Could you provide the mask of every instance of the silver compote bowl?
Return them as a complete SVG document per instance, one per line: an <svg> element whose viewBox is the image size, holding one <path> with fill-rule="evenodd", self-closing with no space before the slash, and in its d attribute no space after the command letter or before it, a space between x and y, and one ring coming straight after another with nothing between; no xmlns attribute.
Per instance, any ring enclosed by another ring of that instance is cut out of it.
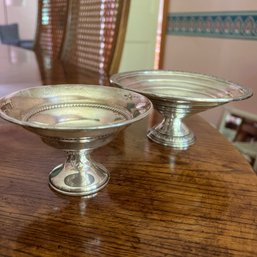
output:
<svg viewBox="0 0 257 257"><path fill-rule="evenodd" d="M19 125L30 131L39 135L46 144L55 148L61 149L67 152L67 158L65 163L58 166L52 170L49 176L49 183L51 187L59 192L70 195L87 195L96 193L108 183L109 177L109 173L105 167L91 159L90 154L93 150L110 142L118 132L130 124L143 118L148 115L152 108L151 102L145 97L137 93L126 90L111 87L88 85L57 85L55 86L43 86L25 89L14 93L1 99L0 102L0 116L6 120Z"/></svg>
<svg viewBox="0 0 257 257"><path fill-rule="evenodd" d="M115 74L110 78L111 83L116 86L138 92L145 95L152 101L155 108L162 114L163 118L162 122L153 128L148 133L148 137L152 140L158 143L166 146L170 146L176 149L186 149L195 142L195 137L193 133L182 121L186 116L191 115L228 102L246 99L252 95L252 91L230 82L214 77L195 73L161 70L145 70L141 71L134 71Z"/></svg>

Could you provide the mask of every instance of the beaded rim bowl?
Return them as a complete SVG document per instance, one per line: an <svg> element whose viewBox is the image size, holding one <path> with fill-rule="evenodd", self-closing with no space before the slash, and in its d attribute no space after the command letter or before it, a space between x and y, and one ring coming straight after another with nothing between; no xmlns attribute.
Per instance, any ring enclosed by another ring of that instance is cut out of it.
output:
<svg viewBox="0 0 257 257"><path fill-rule="evenodd" d="M8 121L16 124L40 136L43 142L55 148L64 150L67 154L67 158L65 163L58 166L51 171L49 175L49 185L55 190L64 194L73 195L87 195L94 194L106 185L109 179L109 172L104 166L92 160L89 154L95 149L108 143L123 129L129 125L147 116L152 109L152 103L144 96L137 93L126 90L104 86L86 85L68 85L42 86L21 90L0 99L0 117Z"/></svg>

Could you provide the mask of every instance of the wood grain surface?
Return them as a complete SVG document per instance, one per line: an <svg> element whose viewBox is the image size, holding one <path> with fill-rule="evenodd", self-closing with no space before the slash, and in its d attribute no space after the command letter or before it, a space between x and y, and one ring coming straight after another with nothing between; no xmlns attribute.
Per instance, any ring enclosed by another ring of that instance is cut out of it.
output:
<svg viewBox="0 0 257 257"><path fill-rule="evenodd" d="M146 130L161 118L154 112L153 115L132 125L119 134L111 143L95 151L93 157L108 168L111 173L110 183L95 196L91 198L65 196L52 191L48 185L48 174L52 168L64 161L65 154L44 144L39 137L15 125L2 121L0 125L0 256L6 257L53 256L110 256L155 257L172 256L176 257L195 256L257 256L257 177L242 156L217 131L198 116L193 116L186 121L196 134L197 143L185 151L174 151L169 148L156 144L146 138ZM6 84L0 84L1 92L5 91Z"/></svg>

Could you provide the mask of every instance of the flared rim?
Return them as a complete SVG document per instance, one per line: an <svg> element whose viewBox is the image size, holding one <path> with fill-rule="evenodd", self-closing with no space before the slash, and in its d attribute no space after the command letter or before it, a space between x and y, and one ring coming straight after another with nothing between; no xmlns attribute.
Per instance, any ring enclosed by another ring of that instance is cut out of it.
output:
<svg viewBox="0 0 257 257"><path fill-rule="evenodd" d="M169 101L185 102L192 102L221 103L225 103L233 101L238 101L246 99L253 95L253 91L250 89L221 78L210 75L192 72L179 71L167 70L138 70L134 71L123 72L115 74L110 77L110 82L115 85L119 87L143 94L151 99L152 98ZM186 86L186 83L192 84L194 82L198 87L207 88L207 86L204 86L203 82L210 84L209 87L213 90L219 90L224 91L224 95L220 94L220 96L210 97L192 97L184 96L173 94L168 93L158 92L158 88L151 84L155 82L159 84L162 79L167 83L184 83ZM154 93L147 89L147 86L151 86L155 91Z"/></svg>

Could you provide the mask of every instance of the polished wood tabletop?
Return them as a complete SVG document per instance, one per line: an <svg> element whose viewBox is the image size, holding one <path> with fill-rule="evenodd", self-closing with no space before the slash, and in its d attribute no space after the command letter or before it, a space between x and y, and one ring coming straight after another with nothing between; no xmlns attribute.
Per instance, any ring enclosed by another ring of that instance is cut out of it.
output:
<svg viewBox="0 0 257 257"><path fill-rule="evenodd" d="M257 256L257 179L255 173L236 149L215 129L197 115L185 120L195 133L197 138L196 143L186 151L174 151L170 148L159 145L149 140L146 136L147 129L158 121L161 117L154 111L149 117L135 123L124 130L109 144L93 152L94 159L103 164L111 173L109 184L92 198L66 196L52 191L48 185L48 174L53 167L64 161L65 154L44 144L38 136L6 121L0 121L0 168L1 172L0 183L0 256L123 256L145 256L150 257L177 256ZM0 59L0 89L1 94L33 85L45 84L38 60L33 52L13 48L12 52L21 52L25 56L22 64L11 63L9 56ZM48 81L50 81L51 67L48 67ZM0 55L4 49L1 45ZM54 81L59 82L55 76ZM76 79L74 74L72 80Z"/></svg>

